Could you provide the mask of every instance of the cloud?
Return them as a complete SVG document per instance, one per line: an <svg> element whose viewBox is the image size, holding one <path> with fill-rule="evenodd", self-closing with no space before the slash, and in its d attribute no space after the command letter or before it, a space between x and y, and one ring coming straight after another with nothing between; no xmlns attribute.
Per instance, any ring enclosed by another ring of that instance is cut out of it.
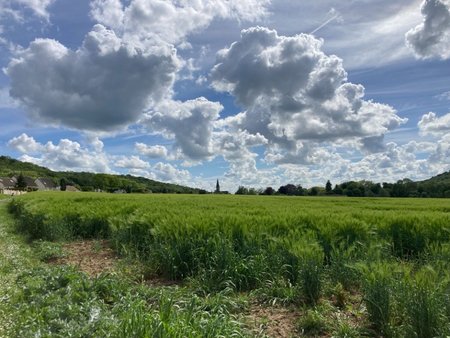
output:
<svg viewBox="0 0 450 338"><path fill-rule="evenodd" d="M22 153L35 153L44 150L44 146L37 142L35 140L33 137L31 137L24 133L21 134L21 135L10 140L7 144L9 147Z"/></svg>
<svg viewBox="0 0 450 338"><path fill-rule="evenodd" d="M77 142L66 139L61 139L57 145L50 141L44 144L38 142L32 137L22 133L21 135L12 139L8 143L9 147L22 153L20 160L43 166L58 171L84 171L100 173L117 173L110 168L116 168L123 172L162 181L183 184L189 186L193 185L191 174L186 169L179 169L175 166L169 163L159 162L152 166L152 165L138 156L110 155L103 150L103 143L99 140L94 138L90 147L83 147Z"/></svg>
<svg viewBox="0 0 450 338"><path fill-rule="evenodd" d="M189 171L185 170L180 170L168 163L158 162L153 168L153 172L155 176L158 180L183 183L181 182L188 182L191 177Z"/></svg>
<svg viewBox="0 0 450 338"><path fill-rule="evenodd" d="M216 18L252 21L259 19L267 14L266 6L269 4L269 0L209 0L183 1L171 0L167 1L159 0L133 0L129 2L128 6L124 6L120 0L96 0L91 3L91 15L96 21L123 33L124 38L138 39L160 40L174 44L183 43L185 38L190 34L197 32L205 28Z"/></svg>
<svg viewBox="0 0 450 338"><path fill-rule="evenodd" d="M179 101L168 100L158 105L155 110L146 114L141 123L147 127L150 132L161 134L166 138L175 140L174 147L175 152L179 151L184 159L195 161L200 161L211 158L214 154L212 136L215 121L219 118L219 115L223 107L220 103L208 101L206 98L201 97L196 99L183 102Z"/></svg>
<svg viewBox="0 0 450 338"><path fill-rule="evenodd" d="M413 49L417 57L426 59L427 58L437 57L442 59L446 59L450 58L450 0L425 0L422 4L421 10L423 18L423 22L406 33L406 42L409 47Z"/></svg>
<svg viewBox="0 0 450 338"><path fill-rule="evenodd" d="M114 166L119 168L134 169L146 169L150 168L150 164L147 162L141 159L137 156L125 157L127 156L121 156L114 162Z"/></svg>
<svg viewBox="0 0 450 338"><path fill-rule="evenodd" d="M231 176L242 183L252 182L259 177L258 173L256 160L258 156L258 154L249 150L252 148L267 145L267 140L265 137L258 133L254 135L250 134L246 131L240 130L222 130L214 132L214 152L217 156L221 156L229 163L229 168L225 174L226 177L231 178Z"/></svg>
<svg viewBox="0 0 450 338"><path fill-rule="evenodd" d="M93 20L97 22L112 28L116 27L120 29L123 24L124 16L124 8L121 0L92 0L90 3L90 9L91 7L90 15Z"/></svg>
<svg viewBox="0 0 450 338"><path fill-rule="evenodd" d="M53 170L68 171L112 172L109 166L109 160L107 155L102 152L92 151L83 147L77 142L66 139L61 139L57 145L49 141L45 145L35 141L34 138L23 134L18 137L11 139L7 144L14 149L25 154L19 158L22 160L44 166ZM27 155L31 153L35 156Z"/></svg>
<svg viewBox="0 0 450 338"><path fill-rule="evenodd" d="M435 149L432 152L429 158L430 162L434 163L441 166L442 168L441 172L448 170L450 170L450 134L449 133L442 135L442 138L437 141Z"/></svg>
<svg viewBox="0 0 450 338"><path fill-rule="evenodd" d="M361 143L362 149L370 153L375 153L380 152L385 150L384 137L383 133L382 135L368 137L361 139Z"/></svg>
<svg viewBox="0 0 450 338"><path fill-rule="evenodd" d="M0 88L0 109L5 108L15 108L19 105L18 104L9 94L9 90L7 87L4 87Z"/></svg>
<svg viewBox="0 0 450 338"><path fill-rule="evenodd" d="M98 153L102 152L104 147L104 143L98 137L91 134L87 134L86 136L86 140L91 147Z"/></svg>
<svg viewBox="0 0 450 338"><path fill-rule="evenodd" d="M302 32L312 32L322 24L330 22L314 34L326 39L326 43L324 47L327 52L335 54L343 59L346 69L364 69L384 65L403 60L409 56L410 52L404 43L404 34L414 25L420 22L420 13L417 9L422 0L396 1L387 0L367 1L348 1L322 0L318 1L273 1L269 9L271 14L270 19L271 26L286 35L292 35ZM341 20L329 20L341 13ZM334 12L329 8L334 8Z"/></svg>
<svg viewBox="0 0 450 338"><path fill-rule="evenodd" d="M425 179L450 169L450 138L444 137L437 142L421 142L411 141L401 146L393 142L386 143L384 151L366 155L358 159L352 159L337 153L319 165L301 166L293 164L285 164L278 166L281 172L279 175L283 184L289 182L309 186L318 185L323 186L328 179L334 184L348 181L369 180L375 182L394 182L400 179L409 178L416 180ZM333 147L323 147L323 151L333 152Z"/></svg>
<svg viewBox="0 0 450 338"><path fill-rule="evenodd" d="M133 175L138 176L145 177L150 179L159 181L175 183L180 184L187 186L194 186L193 181L191 175L188 170L182 169L178 169L173 165L169 163L158 162L153 166L144 170L145 169L130 169L129 173Z"/></svg>
<svg viewBox="0 0 450 338"><path fill-rule="evenodd" d="M178 72L184 64L188 68L192 63L182 61L177 55L173 43L183 43L186 36L208 26L215 18L245 20L254 20L265 15L268 0L262 1L250 0L245 1L223 0L186 2L182 1L154 1L134 0L125 5L119 0L96 0L91 3L91 17L98 22L86 36L81 47L73 50L52 39L36 39L26 48L21 48L14 52L14 56L5 70L11 81L10 95L24 105L32 118L43 123L64 126L81 130L100 131L111 131L122 129L138 120L143 112L154 108L160 101L169 99L173 94L172 88ZM50 3L50 1L23 0L36 8L38 3Z"/></svg>
<svg viewBox="0 0 450 338"><path fill-rule="evenodd" d="M8 15L14 19L19 21L24 20L24 15L20 12L21 7L25 7L31 10L33 14L48 21L49 17L48 7L56 1L54 0L0 0L0 6L2 13L0 17L3 16Z"/></svg>
<svg viewBox="0 0 450 338"><path fill-rule="evenodd" d="M439 100L446 101L450 101L450 91L446 91L448 92L445 92L434 97L437 98Z"/></svg>
<svg viewBox="0 0 450 338"><path fill-rule="evenodd" d="M308 149L314 149L314 144L345 139L364 139L376 137L380 138L386 132L396 128L407 120L399 117L393 108L387 105L364 100L364 87L347 82L347 74L342 65L342 60L333 55L328 56L321 50L323 42L310 35L302 34L289 37L279 36L276 31L260 27L255 27L242 31L240 40L218 53L217 62L211 73L214 89L234 95L238 103L246 109L244 112L228 119L229 123L252 134L259 133L268 140L268 159L278 162L292 161L296 158L299 162L306 162L299 157L308 155Z"/></svg>
<svg viewBox="0 0 450 338"><path fill-rule="evenodd" d="M74 51L67 48L59 42L49 39L36 39L25 49L18 52L6 68L6 73L10 77L11 85L10 95L25 105L33 118L46 123L59 124L78 129L108 131L123 127L130 123L135 122L146 108L159 101L169 93L179 65L175 50L169 46L164 44L147 49L129 43L98 23L86 36L82 46Z"/></svg>
<svg viewBox="0 0 450 338"><path fill-rule="evenodd" d="M434 135L442 135L450 133L450 113L444 115L439 118L434 112L430 112L423 115L421 119L418 124L419 129L422 134L425 135L429 134Z"/></svg>
<svg viewBox="0 0 450 338"><path fill-rule="evenodd" d="M168 155L168 151L166 147L164 146L158 145L150 146L143 143L141 143L137 142L136 144L135 142L135 148L138 153L144 156L151 158L159 158L157 157L166 158Z"/></svg>

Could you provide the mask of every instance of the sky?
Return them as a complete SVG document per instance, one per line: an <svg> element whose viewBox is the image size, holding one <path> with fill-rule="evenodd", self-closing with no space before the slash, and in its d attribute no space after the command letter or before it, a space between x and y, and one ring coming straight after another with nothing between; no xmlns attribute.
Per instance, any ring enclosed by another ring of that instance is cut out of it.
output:
<svg viewBox="0 0 450 338"><path fill-rule="evenodd" d="M239 185L258 188L293 183L308 187L352 180L370 180L376 182L393 182L405 178L420 180L450 170L450 0L352 0L346 1L222 0L0 0L0 154L61 171L85 171L135 175L214 191L217 178L223 190L235 191Z"/></svg>

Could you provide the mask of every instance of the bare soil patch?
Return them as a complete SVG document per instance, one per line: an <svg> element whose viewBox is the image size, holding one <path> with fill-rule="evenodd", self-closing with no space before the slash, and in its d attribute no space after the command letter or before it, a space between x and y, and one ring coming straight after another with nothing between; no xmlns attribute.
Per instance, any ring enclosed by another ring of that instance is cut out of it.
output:
<svg viewBox="0 0 450 338"><path fill-rule="evenodd" d="M91 276L96 276L104 272L113 271L116 260L118 259L114 252L110 247L108 241L104 240L85 240L83 241L79 241L68 243L63 246L65 256L61 258L56 259L51 263L58 264L62 264L74 266Z"/></svg>
<svg viewBox="0 0 450 338"><path fill-rule="evenodd" d="M296 323L300 315L300 313L294 309L279 307L267 307L256 304L252 304L247 317L247 322L255 333L261 333L271 337L276 337L287 338L297 336L296 327Z"/></svg>

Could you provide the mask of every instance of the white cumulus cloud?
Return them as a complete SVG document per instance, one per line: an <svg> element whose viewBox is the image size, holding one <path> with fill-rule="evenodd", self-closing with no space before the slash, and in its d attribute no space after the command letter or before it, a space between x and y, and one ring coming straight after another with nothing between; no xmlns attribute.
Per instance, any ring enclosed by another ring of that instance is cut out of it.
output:
<svg viewBox="0 0 450 338"><path fill-rule="evenodd" d="M124 41L113 32L98 24L87 35L82 46L74 52L58 42L50 39L37 39L31 43L29 47L18 52L5 69L11 83L10 95L26 106L33 117L44 122L63 125L84 130L113 130L136 121L144 110L153 103L159 101L168 94L173 83L178 64L175 50L167 45L144 49Z"/></svg>
<svg viewBox="0 0 450 338"><path fill-rule="evenodd" d="M421 133L425 135L429 134L436 135L442 135L450 133L450 113L444 115L439 118L434 112L430 112L424 115L423 115L421 119L418 124L419 129Z"/></svg>
<svg viewBox="0 0 450 338"><path fill-rule="evenodd" d="M0 8L1 10L0 17L8 15L17 20L24 20L24 13L21 12L21 7L29 8L33 13L35 15L48 21L50 16L48 11L48 7L56 0L0 0Z"/></svg>
<svg viewBox="0 0 450 338"><path fill-rule="evenodd" d="M317 143L342 139L379 137L388 131L396 128L407 120L398 116L391 106L364 100L364 86L347 82L347 74L342 65L342 60L333 55L327 55L321 50L323 42L310 35L302 34L289 37L278 35L276 31L260 27L254 27L242 31L241 39L218 53L217 62L211 73L214 89L231 93L246 110L229 120L235 127L244 129L253 134L258 132L269 141L269 158L278 162L290 161L309 155L307 150L315 147L309 143Z"/></svg>
<svg viewBox="0 0 450 338"><path fill-rule="evenodd" d="M132 169L146 169L150 168L150 164L137 156L129 156L131 157L123 156L119 156L114 163L114 166L119 168Z"/></svg>
<svg viewBox="0 0 450 338"><path fill-rule="evenodd" d="M205 28L216 18L253 21L267 15L266 7L270 0L198 0L194 1L182 0L131 0L126 7L120 0L96 0L91 3L91 15L96 21L123 33L124 37L128 39L141 39L160 40L175 44L182 43L188 35Z"/></svg>
<svg viewBox="0 0 450 338"><path fill-rule="evenodd" d="M166 147L165 146L157 145L145 145L147 144L137 142L136 144L135 142L135 148L138 153L144 156L151 158L166 158L168 155L168 151Z"/></svg>
<svg viewBox="0 0 450 338"><path fill-rule="evenodd" d="M420 58L424 58L437 57L442 59L446 59L450 58L450 0L425 0L422 4L421 10L423 17L423 22L406 33L406 43L415 53Z"/></svg>
<svg viewBox="0 0 450 338"><path fill-rule="evenodd" d="M44 149L43 145L35 141L36 140L32 137L31 137L24 133L23 132L20 136L12 138L8 143L9 147L22 153L35 153L40 151Z"/></svg>
<svg viewBox="0 0 450 338"><path fill-rule="evenodd" d="M111 172L108 156L103 152L92 151L87 148L83 148L79 143L68 139L61 139L57 145L52 142L47 142L46 144L42 144L36 141L31 137L26 134L23 134L18 137L12 139L7 143L10 147L23 153L20 159L24 161L34 163L54 170L73 171Z"/></svg>
<svg viewBox="0 0 450 338"><path fill-rule="evenodd" d="M214 122L218 119L223 106L219 103L210 101L202 97L196 99L183 102L179 101L167 100L156 107L154 111L147 113L141 122L153 133L159 133L165 136L166 138L175 140L174 147L175 152L180 152L185 159L195 161L200 161L210 158L214 155L213 142L212 138L213 136Z"/></svg>

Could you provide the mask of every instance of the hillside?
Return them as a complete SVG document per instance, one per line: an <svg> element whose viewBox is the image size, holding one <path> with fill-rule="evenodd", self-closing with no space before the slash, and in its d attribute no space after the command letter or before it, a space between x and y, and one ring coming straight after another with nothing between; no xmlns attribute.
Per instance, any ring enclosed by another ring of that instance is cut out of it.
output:
<svg viewBox="0 0 450 338"><path fill-rule="evenodd" d="M92 191L96 189L100 189L104 191L114 191L118 189L122 189L128 192L139 192L143 193L147 192L164 193L194 193L205 192L197 189L174 184L160 182L145 178L127 175L98 174L86 172L63 172L53 171L47 168L30 163L24 162L5 156L0 156L0 177L9 177L21 173L25 176L34 178L43 177L52 178L57 184L63 177L68 184L72 184L84 191Z"/></svg>
<svg viewBox="0 0 450 338"><path fill-rule="evenodd" d="M15 159L5 156L0 156L0 177L12 176L13 175L20 172L25 176L29 176L34 178L43 177L56 177L55 172L53 172L47 168L36 165L31 163L19 161Z"/></svg>
<svg viewBox="0 0 450 338"><path fill-rule="evenodd" d="M450 197L450 171L438 175L426 180L417 182L417 187L418 191L427 192L429 197Z"/></svg>
<svg viewBox="0 0 450 338"><path fill-rule="evenodd" d="M426 180L417 182L420 184L425 184L429 183L434 184L450 184L450 171L438 175Z"/></svg>

